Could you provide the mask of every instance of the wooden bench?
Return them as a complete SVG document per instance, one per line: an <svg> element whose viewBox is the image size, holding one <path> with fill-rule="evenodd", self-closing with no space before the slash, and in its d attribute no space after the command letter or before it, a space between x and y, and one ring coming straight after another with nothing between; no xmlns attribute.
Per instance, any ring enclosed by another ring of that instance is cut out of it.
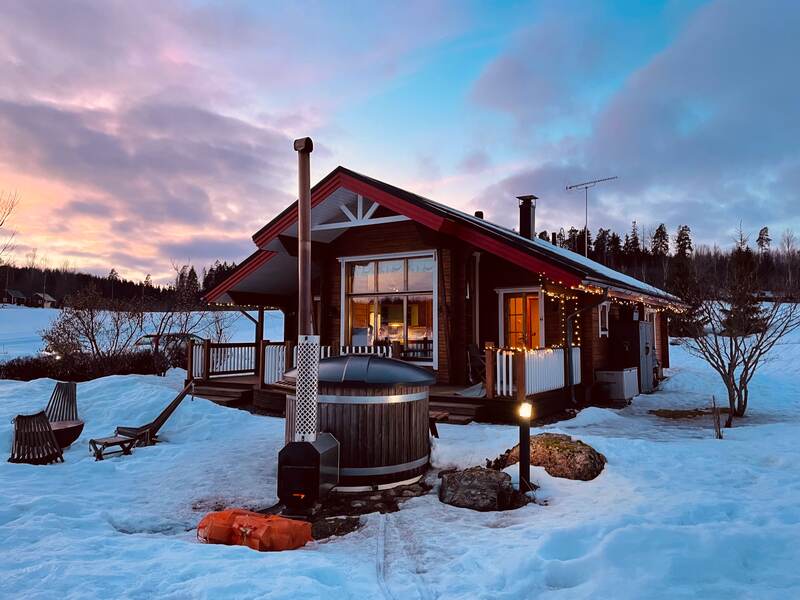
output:
<svg viewBox="0 0 800 600"><path fill-rule="evenodd" d="M441 422L449 420L449 412L443 411L433 410L435 411L429 411L429 426L430 432L434 437L438 439L439 437L437 425L437 422Z"/></svg>
<svg viewBox="0 0 800 600"><path fill-rule="evenodd" d="M13 463L24 463L36 465L43 465L58 462L63 462L63 454L44 411L31 415L18 415L13 421L14 426L11 457L7 460Z"/></svg>
<svg viewBox="0 0 800 600"><path fill-rule="evenodd" d="M102 460L106 457L119 454L124 455L130 455L137 441L136 438L121 435L111 436L111 437L91 439L89 442L90 450L93 454L96 461ZM118 448L115 450L108 450L111 448Z"/></svg>
<svg viewBox="0 0 800 600"><path fill-rule="evenodd" d="M85 423L78 417L76 384L72 382L57 382L45 411L52 429L61 448L67 448L79 437L83 430Z"/></svg>
<svg viewBox="0 0 800 600"><path fill-rule="evenodd" d="M176 397L162 412L154 421L143 426L131 427L117 427L114 436L89 440L90 450L98 461L115 454L130 455L134 446L149 446L158 442L157 434L160 429L169 418L189 392L194 389L194 382L190 381ZM116 450L106 451L110 448L119 448Z"/></svg>

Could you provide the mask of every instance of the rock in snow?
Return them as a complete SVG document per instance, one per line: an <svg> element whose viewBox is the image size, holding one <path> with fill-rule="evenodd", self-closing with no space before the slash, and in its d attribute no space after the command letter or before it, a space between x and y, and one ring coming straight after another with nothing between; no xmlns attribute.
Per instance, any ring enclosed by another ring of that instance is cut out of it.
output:
<svg viewBox="0 0 800 600"><path fill-rule="evenodd" d="M544 467L547 473L552 476L575 480L587 481L596 478L602 471L606 462L606 458L590 446L579 440L573 440L569 435L554 433L544 433L530 437L530 457L531 465ZM491 468L500 469L519 462L519 445L516 445L487 466Z"/></svg>
<svg viewBox="0 0 800 600"><path fill-rule="evenodd" d="M510 475L504 472L481 467L473 467L460 471L447 472L443 474L439 495L440 500L444 503L463 508L467 508L478 511L491 511L506 510L518 507L528 502L524 496L514 490Z"/></svg>

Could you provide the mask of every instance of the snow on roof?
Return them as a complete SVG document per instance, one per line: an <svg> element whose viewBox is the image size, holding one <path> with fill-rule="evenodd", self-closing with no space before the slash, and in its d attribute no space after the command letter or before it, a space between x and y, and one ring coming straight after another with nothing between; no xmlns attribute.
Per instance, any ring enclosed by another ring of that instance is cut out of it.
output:
<svg viewBox="0 0 800 600"><path fill-rule="evenodd" d="M44 300L50 302L54 302L57 300L54 298L46 293L40 293L38 292L33 295L36 297L42 298Z"/></svg>
<svg viewBox="0 0 800 600"><path fill-rule="evenodd" d="M25 295L21 292L17 290L13 289L5 289L5 294L10 297L20 299L25 299Z"/></svg>
<svg viewBox="0 0 800 600"><path fill-rule="evenodd" d="M528 239L513 230L446 205L415 194L373 178L339 166L338 169L360 178L417 203L421 203L463 221L467 221L473 226L499 234L515 244L525 246L551 258L556 258L558 263L583 273L588 276L594 276L600 279L596 284L614 284L649 295L677 302L681 302L679 298L665 291L581 255L538 238Z"/></svg>

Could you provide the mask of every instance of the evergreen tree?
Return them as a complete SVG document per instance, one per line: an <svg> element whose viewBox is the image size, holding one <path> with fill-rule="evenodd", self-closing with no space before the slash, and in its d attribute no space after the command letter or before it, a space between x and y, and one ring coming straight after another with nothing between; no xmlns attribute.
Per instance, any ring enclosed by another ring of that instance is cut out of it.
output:
<svg viewBox="0 0 800 600"><path fill-rule="evenodd" d="M187 274L186 281L186 289L188 294L195 298L199 298L200 291L200 287L198 277L194 267L195 266L191 266Z"/></svg>
<svg viewBox="0 0 800 600"><path fill-rule="evenodd" d="M736 245L731 254L728 269L728 283L726 292L729 308L723 309L725 327L734 335L750 335L759 331L763 317L757 292L758 260L747 243L747 238L740 230Z"/></svg>
<svg viewBox="0 0 800 600"><path fill-rule="evenodd" d="M631 233L629 239L628 237L630 254L635 257L641 254L641 245L638 230L637 222L634 220L632 223Z"/></svg>
<svg viewBox="0 0 800 600"><path fill-rule="evenodd" d="M691 257L693 250L693 246L691 236L691 231L689 225L679 225L675 239L675 255L682 257Z"/></svg>
<svg viewBox="0 0 800 600"><path fill-rule="evenodd" d="M107 278L110 284L110 291L111 299L114 300L114 289L115 283L119 281L120 279L119 275L115 268L112 268L108 274Z"/></svg>
<svg viewBox="0 0 800 600"><path fill-rule="evenodd" d="M651 252L654 257L666 257L669 252L669 238L665 224L661 223L656 229L651 240Z"/></svg>
<svg viewBox="0 0 800 600"><path fill-rule="evenodd" d="M759 251L762 255L769 251L771 240L767 226L760 228L757 240L757 244Z"/></svg>
<svg viewBox="0 0 800 600"><path fill-rule="evenodd" d="M611 266L615 266L619 264L623 251L623 245L620 236L615 232L611 232L609 237L608 250L608 254Z"/></svg>
<svg viewBox="0 0 800 600"><path fill-rule="evenodd" d="M593 245L591 231L587 231L584 227L578 233L576 243L576 252L583 256L588 247L588 255L591 256L592 254ZM585 240L586 235L588 235L588 244Z"/></svg>
<svg viewBox="0 0 800 600"><path fill-rule="evenodd" d="M564 229L563 227L559 229L559 231L557 235L557 245L560 247L566 247L566 238Z"/></svg>
<svg viewBox="0 0 800 600"><path fill-rule="evenodd" d="M543 240L546 241L550 241L550 238L548 233L547 230L543 230L539 232L538 237Z"/></svg>
<svg viewBox="0 0 800 600"><path fill-rule="evenodd" d="M566 243L566 247L570 250L574 252L578 252L578 240L579 234L578 230L574 227L570 227L567 234Z"/></svg>
<svg viewBox="0 0 800 600"><path fill-rule="evenodd" d="M603 264L608 264L609 260L610 233L610 229L599 228L594 242L593 253L594 259Z"/></svg>

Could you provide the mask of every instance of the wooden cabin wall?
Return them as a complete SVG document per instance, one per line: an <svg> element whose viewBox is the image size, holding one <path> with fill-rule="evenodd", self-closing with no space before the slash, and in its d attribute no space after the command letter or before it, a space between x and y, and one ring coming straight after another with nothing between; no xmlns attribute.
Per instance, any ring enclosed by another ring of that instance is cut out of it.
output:
<svg viewBox="0 0 800 600"><path fill-rule="evenodd" d="M557 297L545 296L545 323L544 342L547 347L551 347L562 346L564 341L564 333L562 329L562 325L566 312Z"/></svg>
<svg viewBox="0 0 800 600"><path fill-rule="evenodd" d="M594 307L583 313L581 324L582 333L581 340L582 366L581 377L585 387L589 387L594 383L596 370L602 370L611 368L611 349L609 337L600 337L599 330L599 307ZM584 300L584 304L596 302L597 296L588 295ZM614 317L609 314L609 321ZM609 323L609 327L613 326Z"/></svg>
<svg viewBox="0 0 800 600"><path fill-rule="evenodd" d="M655 328L656 332L656 349L658 360L663 368L669 368L670 364L669 358L669 341L668 318L666 312L660 312L656 314Z"/></svg>
<svg viewBox="0 0 800 600"><path fill-rule="evenodd" d="M321 274L315 281L315 295L319 295L322 303L319 330L322 345L340 346L341 273L338 257L396 253L435 249L438 253L439 276L438 335L438 367L437 378L438 383L464 384L467 377L467 346L474 341L481 349L486 342L499 343L498 295L494 289L512 287L532 287L540 285L539 274L525 271L507 261L482 251L480 261L480 325L477 339L473 340L474 288L467 299L467 282L472 280L475 248L410 221L350 229L328 245L318 262ZM611 350L609 338L599 338L599 310L595 307L580 316L582 352L592 358L582 360L582 379L584 383L593 382L595 370L611 368ZM545 296L545 322L544 341L546 346L560 346L563 339L562 325L563 313L574 311L574 301L567 301L566 312L558 297ZM657 313L656 318L656 353L662 365L668 366L669 360L665 313ZM612 303L609 318L612 329L616 320L632 318L632 309ZM290 310L285 313L285 339L293 338L296 331L296 314ZM569 292L579 295L581 303L594 302L597 296Z"/></svg>
<svg viewBox="0 0 800 600"><path fill-rule="evenodd" d="M540 279L538 274L526 271L504 260L487 253L482 253L480 261L480 322L479 341L478 345L482 348L486 342L499 343L498 293L494 290L499 288L520 287L532 287L540 285ZM545 309L545 341L549 346L547 326L550 322L547 303Z"/></svg>

